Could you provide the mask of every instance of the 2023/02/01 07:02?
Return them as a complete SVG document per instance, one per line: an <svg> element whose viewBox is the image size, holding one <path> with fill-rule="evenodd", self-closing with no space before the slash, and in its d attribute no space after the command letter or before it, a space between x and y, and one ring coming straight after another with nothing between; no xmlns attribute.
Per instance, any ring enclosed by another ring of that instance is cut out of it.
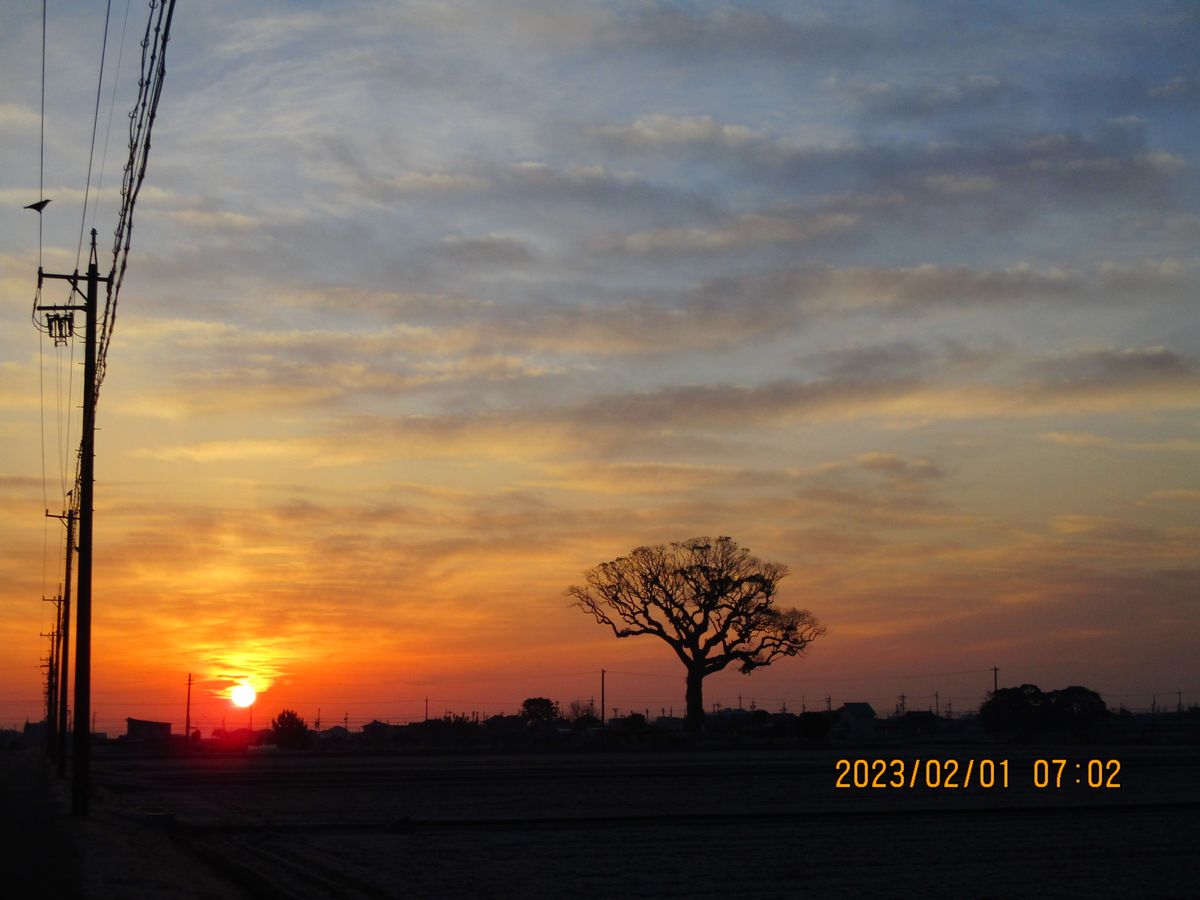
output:
<svg viewBox="0 0 1200 900"><path fill-rule="evenodd" d="M841 789L900 789L931 788L935 789L1006 788L1010 786L1010 761L1006 759L918 759L914 760L894 759L838 759L835 764L836 779L835 787ZM1120 762L1114 759L1106 760L1093 759L1077 762L1064 759L1037 759L1033 761L1032 786L1038 789L1055 789L1073 785L1099 789L1119 789Z"/></svg>
<svg viewBox="0 0 1200 900"><path fill-rule="evenodd" d="M1115 759L1090 759L1083 761L1073 761L1062 758L1036 759L1033 763L1033 783L1035 788L1044 789L1055 789L1072 786L1084 786L1095 789L1117 789L1121 787L1119 779L1121 766L1120 761Z"/></svg>

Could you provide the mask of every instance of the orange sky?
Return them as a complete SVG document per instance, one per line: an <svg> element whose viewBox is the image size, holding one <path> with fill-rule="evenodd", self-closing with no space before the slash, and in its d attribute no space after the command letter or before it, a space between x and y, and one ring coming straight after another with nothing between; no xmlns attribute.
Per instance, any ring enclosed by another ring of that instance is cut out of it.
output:
<svg viewBox="0 0 1200 900"><path fill-rule="evenodd" d="M810 609L829 629L804 658L710 681L707 701L795 709L851 700L976 708L992 682L1097 688L1110 703L1199 702L1200 370L1196 81L1187 35L1195 11L1154 14L1140 4L1012 13L1020 29L983 9L950 40L933 9L850 17L767 3L677 8L672 28L645 6L616 4L358 5L353 13L181 9L100 408L97 450L94 705L100 730L121 733L125 715L182 723L186 675L195 673L194 717L203 730L237 720L227 689L246 678L260 691L256 724L291 706L311 721L405 720L446 711L513 712L527 696L598 701L600 669L609 669L608 707L680 711L684 679L669 650L648 637L620 642L569 604L564 592L589 567L643 545L725 534L790 570L778 601ZM0 727L40 716L41 658L60 566L60 511L78 438L79 346L55 349L28 322L38 256L36 214L20 209L38 194L40 17L26 11L0 36L0 304ZM49 272L74 268L85 177L100 22L89 6L52 15L43 253ZM92 189L104 246L120 174L115 149Z"/></svg>

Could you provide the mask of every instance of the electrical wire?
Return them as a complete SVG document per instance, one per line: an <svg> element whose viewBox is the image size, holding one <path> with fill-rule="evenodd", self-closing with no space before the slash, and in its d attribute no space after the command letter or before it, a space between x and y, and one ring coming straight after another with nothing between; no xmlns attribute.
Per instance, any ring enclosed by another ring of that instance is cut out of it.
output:
<svg viewBox="0 0 1200 900"><path fill-rule="evenodd" d="M123 54L128 28L128 23L131 0L126 0L126 5L115 71L112 80L112 88L109 105L109 112L97 186L97 198L93 206L91 226L94 230L99 207L103 198L102 187L112 129L113 118L115 113L117 88L119 83L123 58Z"/></svg>
<svg viewBox="0 0 1200 900"><path fill-rule="evenodd" d="M127 267L133 224L133 211L145 177L151 142L151 135L165 75L165 55L176 0L160 4L155 0L150 0L150 13L142 42L142 61L138 97L130 114L129 156L124 172L122 190L122 205L118 218L113 250L113 263L108 278L106 299L97 349L95 397L106 373L107 352L115 322L118 299Z"/></svg>
<svg viewBox="0 0 1200 900"><path fill-rule="evenodd" d="M47 0L43 0L42 27L41 99L39 171L39 188L38 201L45 199L44 190L45 127L46 60L47 6ZM42 213L39 209L38 216L39 229L38 244L38 264L40 273L43 262L43 230ZM35 313L40 295L40 282L37 297L35 301Z"/></svg>
<svg viewBox="0 0 1200 900"><path fill-rule="evenodd" d="M86 223L94 156L94 152L103 82L111 8L111 0L108 0L106 7L106 16L96 94L90 150L83 206L75 267L78 272Z"/></svg>

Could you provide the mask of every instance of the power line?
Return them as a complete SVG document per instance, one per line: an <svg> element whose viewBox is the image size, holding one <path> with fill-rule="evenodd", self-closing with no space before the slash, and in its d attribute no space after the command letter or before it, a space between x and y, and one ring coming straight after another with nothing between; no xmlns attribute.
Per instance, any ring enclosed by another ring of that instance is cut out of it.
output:
<svg viewBox="0 0 1200 900"><path fill-rule="evenodd" d="M128 22L131 0L126 0L126 6L115 72L111 80L112 88L110 99L108 121L107 125L99 175L97 183L97 199L93 206L92 225L93 229L102 199L102 184L107 160L108 150L116 104L117 87L119 83L125 42L128 26Z"/></svg>
<svg viewBox="0 0 1200 900"><path fill-rule="evenodd" d="M160 5L156 0L150 0L150 13L141 45L143 52L138 96L130 115L129 157L124 171L122 191L122 205L118 218L113 250L113 263L108 278L106 299L98 345L96 394L105 376L107 352L115 322L118 299L127 266L133 225L133 210L145 177L152 132L165 74L165 55L176 0L168 0ZM155 7L159 14L155 22Z"/></svg>
<svg viewBox="0 0 1200 900"><path fill-rule="evenodd" d="M106 17L103 38L93 120L93 124L84 199L75 268L78 270L87 218L87 210L94 157L94 149L97 130L106 55L108 33L111 9L111 0L108 0L106 7Z"/></svg>
<svg viewBox="0 0 1200 900"><path fill-rule="evenodd" d="M43 0L42 27L41 96L39 174L39 186L38 203L45 200L44 188L45 129L46 48L47 16L47 0ZM42 213L38 210L39 231L38 264L40 269L43 263L42 256L43 250ZM38 301L35 299L35 319Z"/></svg>

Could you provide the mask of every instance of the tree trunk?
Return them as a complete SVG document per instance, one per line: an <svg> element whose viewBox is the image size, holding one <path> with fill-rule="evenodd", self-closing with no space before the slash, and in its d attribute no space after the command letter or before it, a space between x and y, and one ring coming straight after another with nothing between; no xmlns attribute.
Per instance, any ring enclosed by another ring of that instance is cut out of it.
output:
<svg viewBox="0 0 1200 900"><path fill-rule="evenodd" d="M691 732L698 732L702 730L705 717L702 688L704 675L702 667L688 668L686 682L686 700L687 708L684 725L685 730Z"/></svg>

